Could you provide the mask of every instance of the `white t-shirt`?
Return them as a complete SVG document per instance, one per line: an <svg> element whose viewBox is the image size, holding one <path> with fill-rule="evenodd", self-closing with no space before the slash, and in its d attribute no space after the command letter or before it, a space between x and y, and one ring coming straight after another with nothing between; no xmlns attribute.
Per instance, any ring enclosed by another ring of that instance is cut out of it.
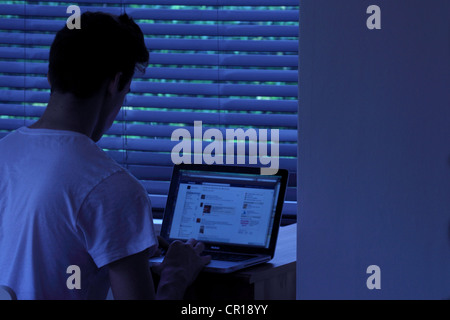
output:
<svg viewBox="0 0 450 320"><path fill-rule="evenodd" d="M110 286L106 264L149 248L156 249L157 242L153 227L151 208L147 193L140 182L114 161L90 139L82 134L69 131L45 129L32 129L23 127L0 140L0 284L10 286L15 292L18 299L104 299ZM78 272L67 268L74 265L80 267ZM73 288L79 279L81 284L81 289Z"/></svg>

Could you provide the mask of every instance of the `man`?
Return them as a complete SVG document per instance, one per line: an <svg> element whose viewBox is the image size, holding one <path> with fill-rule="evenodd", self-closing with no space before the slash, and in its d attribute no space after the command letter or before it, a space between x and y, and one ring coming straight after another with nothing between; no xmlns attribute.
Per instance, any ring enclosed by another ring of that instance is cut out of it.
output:
<svg viewBox="0 0 450 320"><path fill-rule="evenodd" d="M121 107L129 88L136 67L145 68L149 57L141 30L127 15L116 16L86 12L81 17L81 29L69 30L66 26L58 32L50 50L48 77L51 88L49 103L42 117L30 127L22 127L0 141L0 283L14 289L18 299L104 299L110 286L115 299L182 299L187 286L191 284L210 257L200 255L204 248L203 244L192 239L185 243L175 242L169 247L165 260L157 270L160 274L159 287L155 290L147 259L158 250L158 242L153 229L151 208L146 191L138 181L109 157L95 144L111 126ZM71 283L71 273L66 270L79 270L78 284Z"/></svg>

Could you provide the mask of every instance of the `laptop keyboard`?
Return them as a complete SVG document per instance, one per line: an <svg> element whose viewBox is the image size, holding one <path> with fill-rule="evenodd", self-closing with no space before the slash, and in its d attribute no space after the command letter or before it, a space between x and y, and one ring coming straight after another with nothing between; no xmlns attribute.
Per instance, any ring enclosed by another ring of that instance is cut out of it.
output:
<svg viewBox="0 0 450 320"><path fill-rule="evenodd" d="M204 251L204 255L211 255L212 259L215 260L225 261L236 262L247 260L256 257L251 255L239 254L228 253L209 251Z"/></svg>

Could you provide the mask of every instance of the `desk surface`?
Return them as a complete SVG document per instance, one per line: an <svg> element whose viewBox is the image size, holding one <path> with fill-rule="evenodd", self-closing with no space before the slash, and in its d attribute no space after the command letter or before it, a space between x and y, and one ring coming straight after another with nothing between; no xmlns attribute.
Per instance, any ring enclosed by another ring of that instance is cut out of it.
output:
<svg viewBox="0 0 450 320"><path fill-rule="evenodd" d="M296 252L297 227L296 223L292 225L281 227L279 233L274 258L268 262L263 264L251 267L229 274L223 274L201 273L186 297L193 299L211 299L215 300L220 299L255 299L259 300L272 299L295 299Z"/></svg>
<svg viewBox="0 0 450 320"><path fill-rule="evenodd" d="M274 258L268 262L260 265L244 269L233 274L238 277L247 278L250 283L251 283L274 276L274 273L285 273L287 268L291 269L296 263L296 253L297 245L296 247L297 235L297 224L292 224L287 226L281 227L278 236Z"/></svg>

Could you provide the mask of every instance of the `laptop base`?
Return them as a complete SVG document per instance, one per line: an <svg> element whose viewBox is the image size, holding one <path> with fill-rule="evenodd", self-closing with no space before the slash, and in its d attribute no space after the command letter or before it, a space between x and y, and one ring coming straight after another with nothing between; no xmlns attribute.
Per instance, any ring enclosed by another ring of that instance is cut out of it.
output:
<svg viewBox="0 0 450 320"><path fill-rule="evenodd" d="M213 260L207 265L202 269L202 272L213 273L230 273L252 266L267 262L271 260L270 256L257 256L244 261L233 261ZM163 262L164 256L154 257L149 260L150 267L158 265Z"/></svg>

